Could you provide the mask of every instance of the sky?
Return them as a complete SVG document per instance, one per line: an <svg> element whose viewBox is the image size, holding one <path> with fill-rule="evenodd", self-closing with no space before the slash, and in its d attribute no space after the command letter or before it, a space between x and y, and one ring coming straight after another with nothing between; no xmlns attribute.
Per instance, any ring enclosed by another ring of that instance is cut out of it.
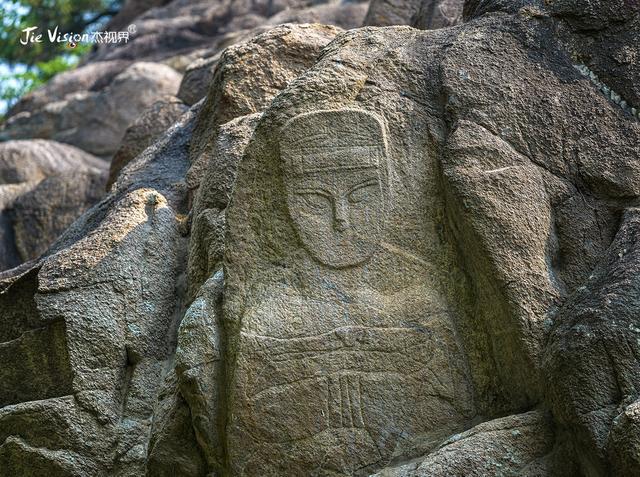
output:
<svg viewBox="0 0 640 477"><path fill-rule="evenodd" d="M16 87L20 84L17 80L7 77L14 74L24 73L27 69L26 65L22 64L16 64L11 67L5 62L0 61L0 86L4 88ZM11 21L10 16L12 14L24 15L28 12L28 8L17 3L20 0L0 0L0 23L5 24ZM0 99L0 115L4 114L8 107L8 103L4 100ZM13 41L18 42L20 38L0 38L0 41ZM23 47L28 48L28 45ZM91 15L89 12L87 15Z"/></svg>
<svg viewBox="0 0 640 477"><path fill-rule="evenodd" d="M23 14L29 11L25 7L6 0L0 0L0 22L4 23L8 21L6 14L9 13L16 13ZM13 68L11 68L4 62L0 61L0 81L2 81L4 86L17 86L17 82L13 80L5 78L6 75L23 72L27 69L24 65L17 65ZM0 99L0 115L6 113L7 105L6 101ZM0 39L0 41L12 41L9 39L6 40ZM18 38L14 39L17 43Z"/></svg>

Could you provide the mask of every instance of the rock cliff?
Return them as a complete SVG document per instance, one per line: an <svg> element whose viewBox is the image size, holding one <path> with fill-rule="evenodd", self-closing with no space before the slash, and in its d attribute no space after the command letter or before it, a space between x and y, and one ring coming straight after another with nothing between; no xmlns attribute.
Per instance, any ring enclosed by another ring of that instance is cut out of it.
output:
<svg viewBox="0 0 640 477"><path fill-rule="evenodd" d="M5 476L471 476L640 476L640 109L639 86L640 5L633 0L515 0L323 2L130 1L111 22L115 29L135 23L138 33L128 45L97 48L78 69L60 75L13 106L0 136L0 290L0 375L0 475Z"/></svg>

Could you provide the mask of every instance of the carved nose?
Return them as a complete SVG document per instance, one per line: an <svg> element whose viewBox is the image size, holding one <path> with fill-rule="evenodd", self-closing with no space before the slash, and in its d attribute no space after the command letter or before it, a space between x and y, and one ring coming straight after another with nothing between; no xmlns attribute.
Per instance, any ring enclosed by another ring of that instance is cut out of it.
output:
<svg viewBox="0 0 640 477"><path fill-rule="evenodd" d="M346 199L340 198L335 201L334 210L334 229L339 232L343 232L348 229L349 225L349 214L348 205Z"/></svg>

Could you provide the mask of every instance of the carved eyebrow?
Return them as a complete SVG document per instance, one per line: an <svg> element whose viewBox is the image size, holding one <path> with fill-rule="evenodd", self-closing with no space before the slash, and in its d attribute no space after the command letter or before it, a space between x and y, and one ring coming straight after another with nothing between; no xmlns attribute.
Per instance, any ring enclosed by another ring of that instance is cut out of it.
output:
<svg viewBox="0 0 640 477"><path fill-rule="evenodd" d="M355 186L350 189L349 188L348 194L350 194L355 191L359 189L367 187L373 185L377 185L378 183L378 179L372 178Z"/></svg>
<svg viewBox="0 0 640 477"><path fill-rule="evenodd" d="M331 194L327 191L323 189L317 188L303 188L299 189L296 189L294 192L297 194L316 194L321 195L328 198L331 198Z"/></svg>

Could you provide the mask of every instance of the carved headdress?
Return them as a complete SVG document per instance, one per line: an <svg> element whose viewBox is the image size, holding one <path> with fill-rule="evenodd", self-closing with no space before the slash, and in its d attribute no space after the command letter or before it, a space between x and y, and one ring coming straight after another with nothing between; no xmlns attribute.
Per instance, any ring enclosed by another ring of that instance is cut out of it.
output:
<svg viewBox="0 0 640 477"><path fill-rule="evenodd" d="M386 162L386 145L384 127L380 118L369 112L353 109L344 109L340 110L330 110L316 111L299 115L288 121L282 129L280 139L280 154L286 170L293 175L303 175L319 171L329 171L350 170L366 168L378 168Z"/></svg>

